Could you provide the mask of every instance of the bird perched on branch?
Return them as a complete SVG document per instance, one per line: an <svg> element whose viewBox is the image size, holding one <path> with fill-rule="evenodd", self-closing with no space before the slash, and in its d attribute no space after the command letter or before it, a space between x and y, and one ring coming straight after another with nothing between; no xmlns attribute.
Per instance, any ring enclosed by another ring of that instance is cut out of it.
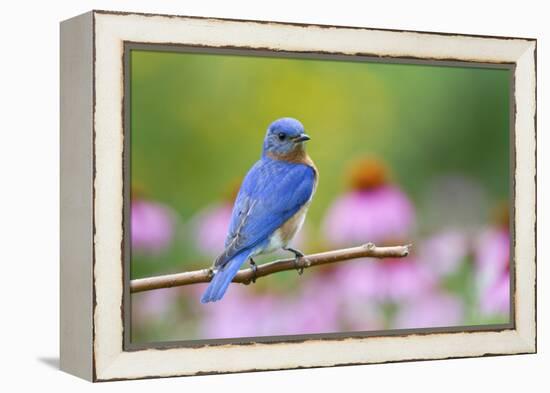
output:
<svg viewBox="0 0 550 393"><path fill-rule="evenodd" d="M269 126L264 140L261 159L250 169L243 182L234 204L224 251L215 261L213 267L214 276L201 299L201 303L214 302L223 297L230 283L243 264L248 260L253 270L257 268L253 258L258 255L272 252L278 249L283 249L294 253L296 261L304 255L298 250L288 247L289 243L302 226L317 184L318 172L313 162L306 153L304 143L310 139L300 121L290 118L283 118L275 121Z"/></svg>

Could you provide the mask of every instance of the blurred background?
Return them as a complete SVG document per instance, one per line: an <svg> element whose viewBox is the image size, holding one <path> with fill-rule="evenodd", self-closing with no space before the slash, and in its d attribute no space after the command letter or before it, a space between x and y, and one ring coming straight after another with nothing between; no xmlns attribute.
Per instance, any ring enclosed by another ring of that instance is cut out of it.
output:
<svg viewBox="0 0 550 393"><path fill-rule="evenodd" d="M413 253L405 259L362 259L306 270L302 276L289 271L262 278L252 285L233 284L221 302L203 305L198 301L207 284L132 294L131 339L133 343L205 339L507 323L510 311L509 236L509 163L510 71L500 69L203 54L131 50L131 278L137 278L207 268L222 250L232 205L243 176L260 156L265 129L275 119L288 116L299 119L312 139L306 146L320 173L320 182L305 224L292 245L307 253L374 242L378 245L413 243ZM282 253L257 259L262 262L289 255Z"/></svg>

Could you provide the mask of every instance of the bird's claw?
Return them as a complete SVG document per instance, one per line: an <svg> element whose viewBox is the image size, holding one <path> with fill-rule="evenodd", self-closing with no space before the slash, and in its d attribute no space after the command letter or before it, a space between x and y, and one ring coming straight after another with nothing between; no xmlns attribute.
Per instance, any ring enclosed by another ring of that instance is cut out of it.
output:
<svg viewBox="0 0 550 393"><path fill-rule="evenodd" d="M249 263L249 264L252 271L253 272L253 276L251 280L252 283L255 283L257 278L257 272L258 268L256 263L255 262L251 257Z"/></svg>
<svg viewBox="0 0 550 393"><path fill-rule="evenodd" d="M302 257L296 257L294 260L294 266L300 276L302 275L304 271L304 267L298 265L298 260Z"/></svg>
<svg viewBox="0 0 550 393"><path fill-rule="evenodd" d="M294 265L294 266L300 276L303 274L304 270L304 266L299 266L298 263L299 259L304 257L305 255L300 251L293 248L288 247L284 249L291 252L295 254Z"/></svg>

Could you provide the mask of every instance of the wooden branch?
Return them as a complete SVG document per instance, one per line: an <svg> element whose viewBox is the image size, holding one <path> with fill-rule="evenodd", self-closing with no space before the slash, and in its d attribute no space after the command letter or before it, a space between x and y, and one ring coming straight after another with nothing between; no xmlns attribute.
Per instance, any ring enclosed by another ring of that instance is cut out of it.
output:
<svg viewBox="0 0 550 393"><path fill-rule="evenodd" d="M279 272L298 269L305 269L314 266L339 262L359 258L369 257L374 258L400 258L408 255L411 245L384 247L378 247L371 243L356 247L331 251L304 256L295 261L294 258L278 260L263 264L257 266L255 277L252 268L241 269L232 281L236 283L249 284L255 279ZM130 291L134 293L163 288L167 288L208 282L212 279L213 273L211 268L193 271L166 275L132 280L130 284Z"/></svg>

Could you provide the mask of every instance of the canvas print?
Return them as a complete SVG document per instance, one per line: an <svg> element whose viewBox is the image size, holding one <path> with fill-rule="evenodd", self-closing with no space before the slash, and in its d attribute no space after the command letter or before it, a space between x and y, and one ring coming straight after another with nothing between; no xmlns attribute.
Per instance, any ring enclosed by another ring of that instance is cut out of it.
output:
<svg viewBox="0 0 550 393"><path fill-rule="evenodd" d="M130 195L128 203L128 267L131 280L188 272L208 274L209 282L199 279L184 285L135 291L128 296L130 314L126 321L132 344L224 339L387 332L423 329L492 326L511 323L511 300L510 216L512 155L510 145L512 69L497 65L401 61L348 57L311 56L258 52L211 51L161 47L132 49L128 52L127 100ZM373 257L348 258L358 246L372 251ZM246 285L238 280L247 268Z"/></svg>

